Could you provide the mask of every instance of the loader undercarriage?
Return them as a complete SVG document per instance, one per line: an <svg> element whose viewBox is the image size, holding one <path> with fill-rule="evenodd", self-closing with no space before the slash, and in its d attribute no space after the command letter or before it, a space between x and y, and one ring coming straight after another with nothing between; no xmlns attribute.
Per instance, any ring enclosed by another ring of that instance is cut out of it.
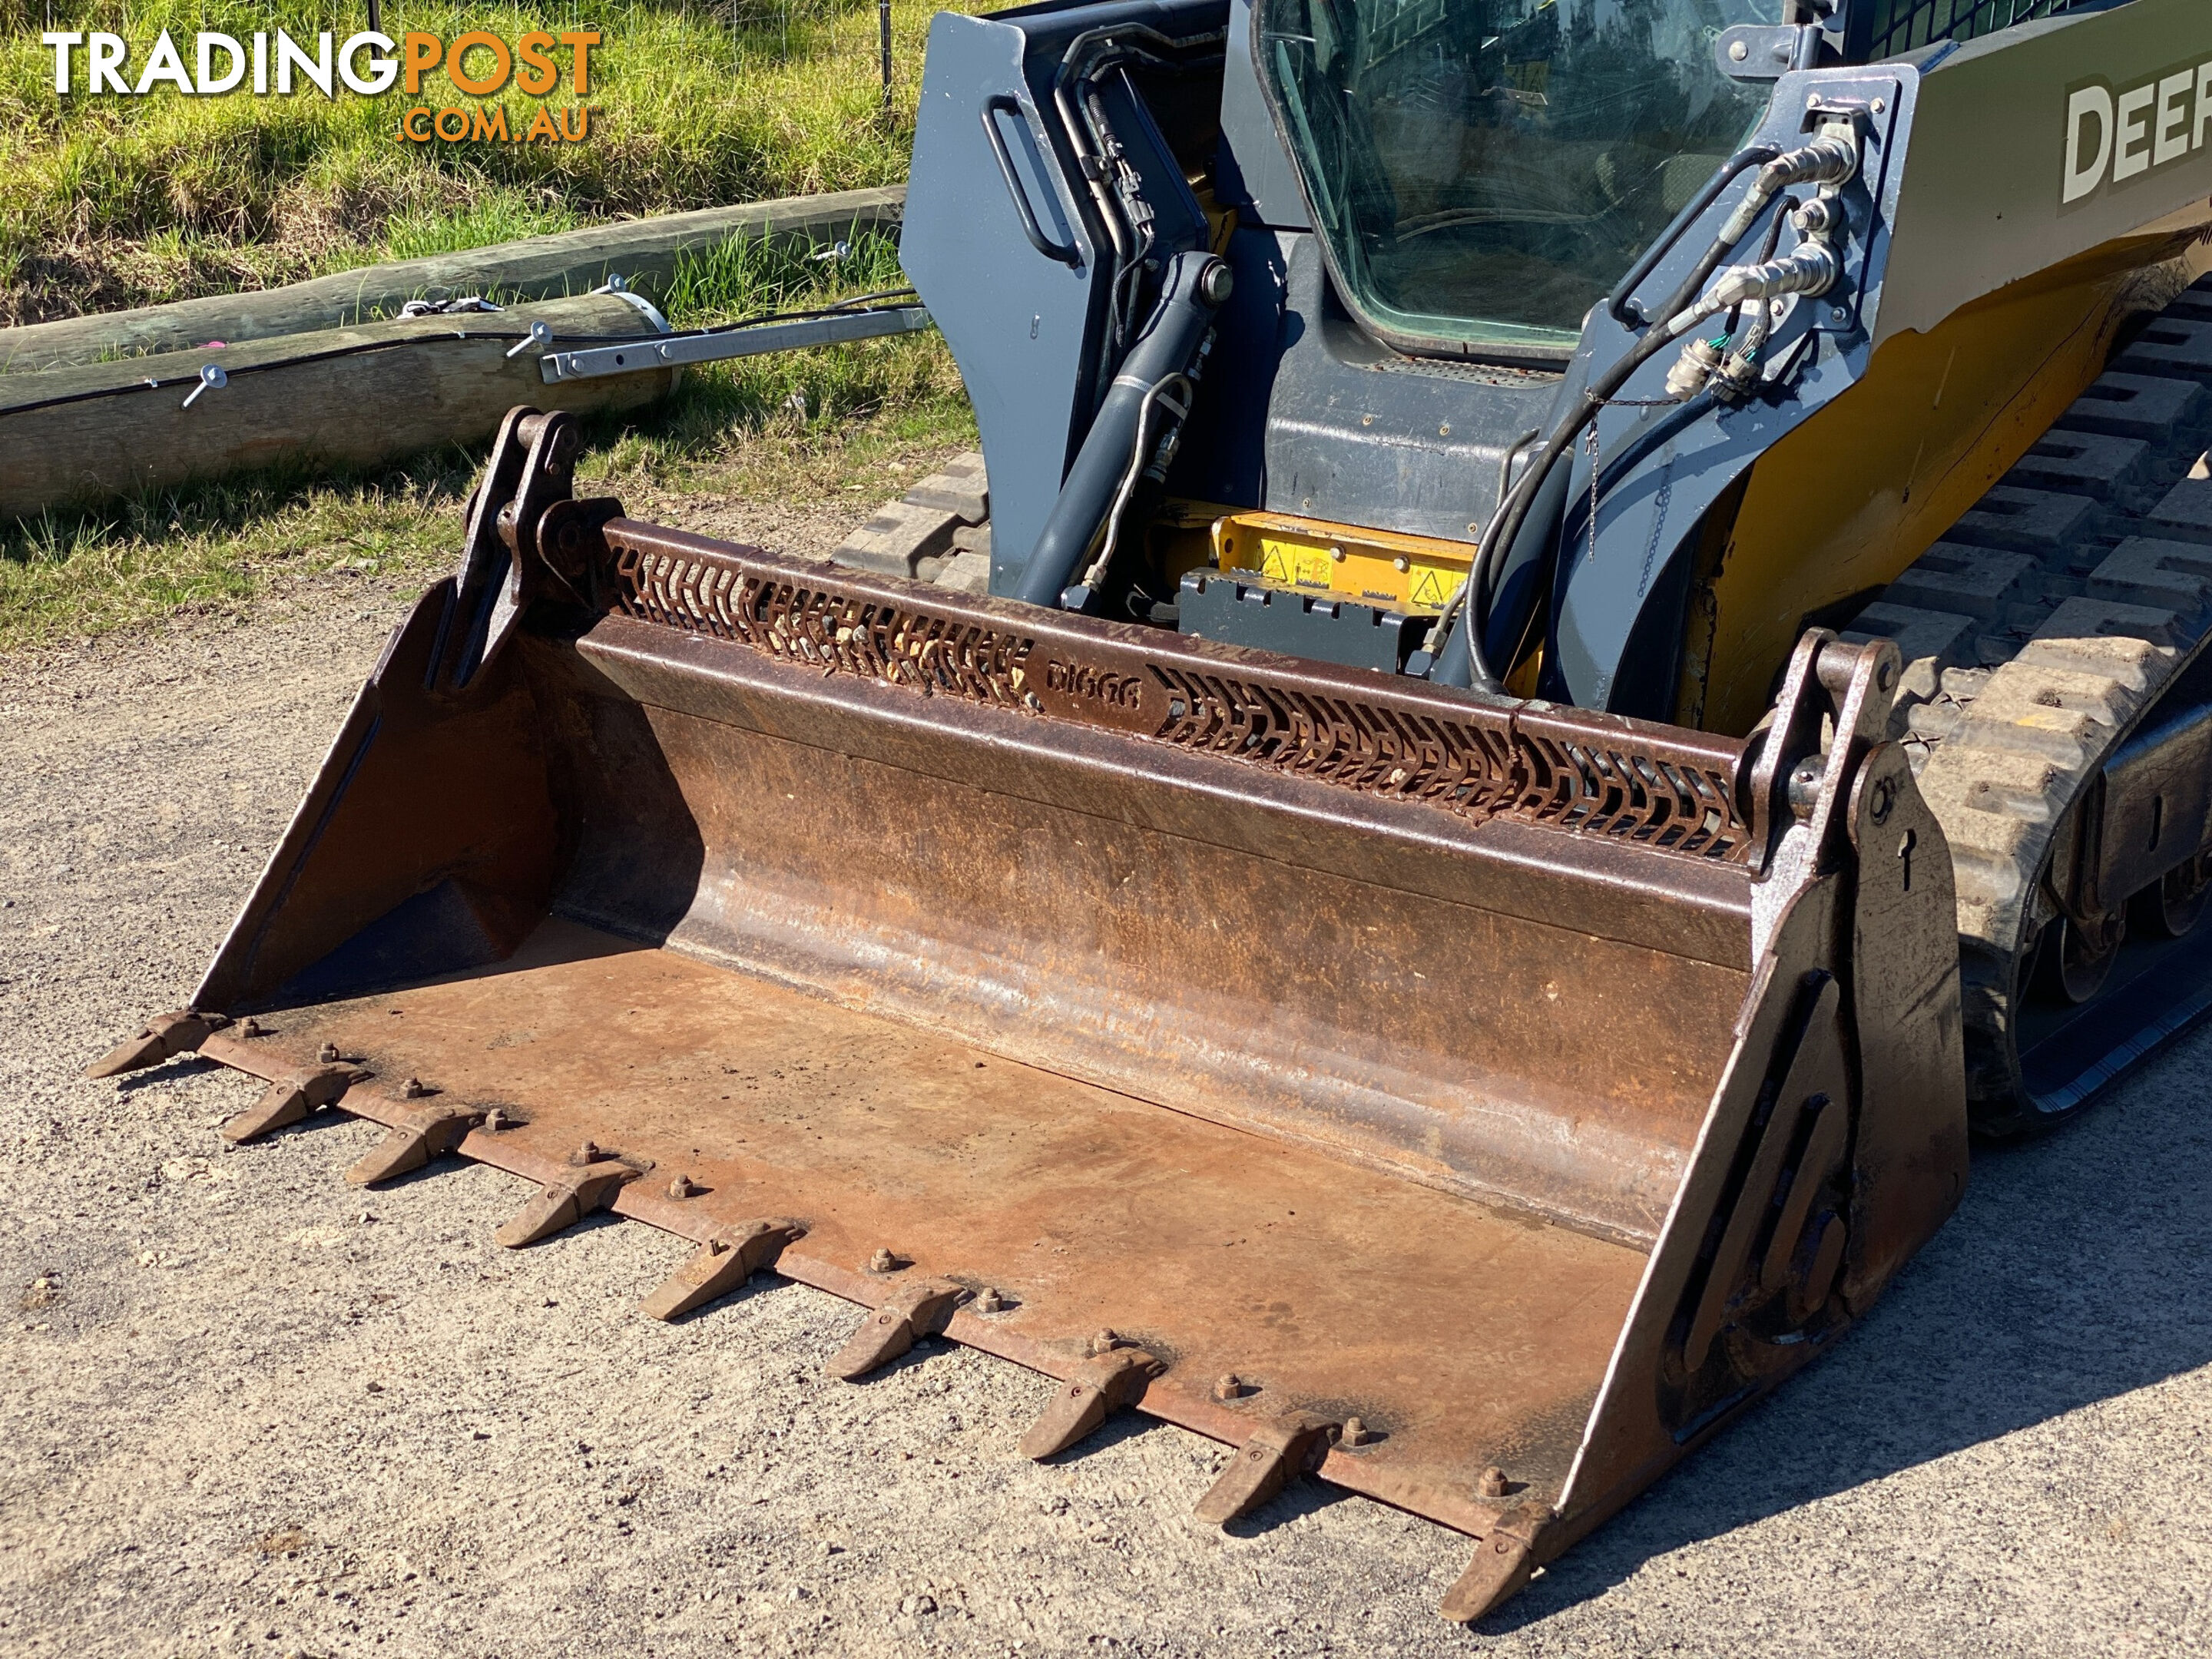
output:
<svg viewBox="0 0 2212 1659"><path fill-rule="evenodd" d="M2212 697L2199 662L2212 630L2212 483L2195 476L2212 432L2212 290L2189 289L2124 344L2101 377L1989 495L1860 617L1849 637L1894 639L1909 665L1894 725L1957 862L1970 1091L1978 1128L2008 1134L2058 1121L2212 1006L2212 959L2190 933L2206 888L2212 764L2203 709Z"/></svg>

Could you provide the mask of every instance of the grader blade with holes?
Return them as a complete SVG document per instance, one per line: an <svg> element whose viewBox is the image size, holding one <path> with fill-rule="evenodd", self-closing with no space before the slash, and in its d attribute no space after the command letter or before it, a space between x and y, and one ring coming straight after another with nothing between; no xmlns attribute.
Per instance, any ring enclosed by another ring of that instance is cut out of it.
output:
<svg viewBox="0 0 2212 1659"><path fill-rule="evenodd" d="M832 1370L855 1378L940 1335L1056 1379L1024 1452L1060 1455L1117 1410L1141 1410L1236 1449L1198 1513L1226 1522L1309 1473L1480 1540L1444 1613L1474 1619L1848 1328L1956 1202L1966 1159L1953 886L1944 839L1886 732L1896 649L1808 635L1756 743L1453 690L782 557L628 520L615 501L573 500L571 419L515 411L472 506L462 566L401 624L188 1010L155 1022L96 1073L197 1053L271 1084L241 1139L333 1106L392 1130L353 1178L372 1182L454 1152L536 1184L501 1242L522 1246L602 1209L666 1230L697 1247L643 1310L678 1317L769 1267L869 1310Z"/></svg>

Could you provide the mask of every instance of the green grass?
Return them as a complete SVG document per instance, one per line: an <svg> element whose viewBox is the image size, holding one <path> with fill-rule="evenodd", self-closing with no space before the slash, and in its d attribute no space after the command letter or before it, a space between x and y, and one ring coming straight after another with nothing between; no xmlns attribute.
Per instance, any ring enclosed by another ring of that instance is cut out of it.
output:
<svg viewBox="0 0 2212 1659"><path fill-rule="evenodd" d="M276 284L387 259L455 251L618 217L894 182L904 178L927 22L939 0L895 0L894 106L881 107L874 6L866 0L735 0L700 5L570 0L546 11L386 0L386 33L597 28L591 138L562 145L399 144L390 136L407 107L472 105L434 76L421 95L187 98L161 88L144 97L56 97L43 0L0 0L0 325ZM458 553L460 510L482 452L452 448L357 477L273 474L158 493L102 508L0 526L0 653L191 612L245 612L275 579L343 568L416 581L449 567ZM590 428L592 488L656 500L688 495L845 502L856 520L943 450L974 442L973 421L943 342L932 334L700 368L655 410ZM678 326L698 325L902 284L890 244L866 238L848 259L828 263L732 246L680 270L667 309ZM164 27L189 51L195 32L363 27L357 9L331 13L295 0L55 0L54 27L115 30L133 42L131 74ZM518 131L536 105L511 90L501 98Z"/></svg>
<svg viewBox="0 0 2212 1659"><path fill-rule="evenodd" d="M866 0L731 0L718 5L570 0L548 9L396 0L384 10L387 33L486 29L510 40L530 28L597 28L591 137L577 144L398 143L392 135L408 107L474 105L434 75L416 98L404 94L186 97L164 86L141 98L54 94L52 51L39 43L46 0L0 0L0 324L273 284L416 252L457 249L581 222L900 181L906 171L925 36L937 0L894 0L894 100L881 106L875 7ZM297 0L57 0L57 27L115 30L134 44L129 74L164 27L188 50L194 33L359 27L355 8L334 14ZM500 99L519 131L537 105L510 87ZM551 101L572 102L565 78Z"/></svg>
<svg viewBox="0 0 2212 1659"><path fill-rule="evenodd" d="M479 198L458 210L441 213L418 207L392 216L385 228L381 258L405 260L459 252L574 229L581 222L574 212L560 203L527 200L506 192Z"/></svg>
<svg viewBox="0 0 2212 1659"><path fill-rule="evenodd" d="M276 580L343 569L419 585L457 562L463 507L483 451L453 446L365 475L322 479L295 470L148 494L101 508L0 524L0 654L181 615L243 615ZM948 450L974 444L973 418L944 342L932 332L824 349L769 355L692 368L675 396L647 412L590 421L579 489L659 501L689 496L842 504L854 524ZM671 301L673 323L695 327L897 286L896 251L884 238L863 238L847 259L830 262L736 245L679 267Z"/></svg>
<svg viewBox="0 0 2212 1659"><path fill-rule="evenodd" d="M378 477L333 484L270 476L138 497L98 514L51 514L21 521L0 540L0 652L96 635L159 617L242 611L281 574L319 573L343 566L368 574L427 574L454 562L459 512L475 459L450 451Z"/></svg>

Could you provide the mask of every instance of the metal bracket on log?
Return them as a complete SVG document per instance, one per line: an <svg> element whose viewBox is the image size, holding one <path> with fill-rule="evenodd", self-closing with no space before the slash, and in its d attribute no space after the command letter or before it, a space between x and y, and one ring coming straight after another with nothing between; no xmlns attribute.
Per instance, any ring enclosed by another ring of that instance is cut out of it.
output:
<svg viewBox="0 0 2212 1659"><path fill-rule="evenodd" d="M928 311L919 305L836 313L817 318L704 331L574 351L546 353L539 361L542 377L549 384L611 376L793 349L854 342L924 330L933 325Z"/></svg>

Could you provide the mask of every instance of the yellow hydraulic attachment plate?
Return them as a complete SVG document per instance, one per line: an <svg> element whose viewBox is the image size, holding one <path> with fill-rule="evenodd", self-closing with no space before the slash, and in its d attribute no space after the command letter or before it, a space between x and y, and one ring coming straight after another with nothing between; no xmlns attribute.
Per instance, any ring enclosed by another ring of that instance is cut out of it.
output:
<svg viewBox="0 0 2212 1659"><path fill-rule="evenodd" d="M1471 544L1345 526L1276 514L1248 512L1222 517L1212 526L1214 561L1219 569L1253 573L1268 583L1298 591L1383 605L1409 614L1437 614L1466 578L1475 549Z"/></svg>

